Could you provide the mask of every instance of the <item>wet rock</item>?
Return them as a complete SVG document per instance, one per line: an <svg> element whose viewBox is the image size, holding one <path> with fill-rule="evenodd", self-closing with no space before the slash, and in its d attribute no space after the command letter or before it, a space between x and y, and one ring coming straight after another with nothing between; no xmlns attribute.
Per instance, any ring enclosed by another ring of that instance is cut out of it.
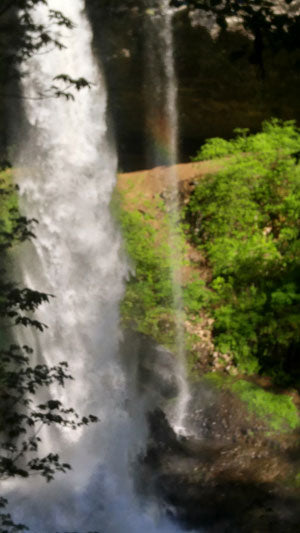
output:
<svg viewBox="0 0 300 533"><path fill-rule="evenodd" d="M135 382L141 393L146 394L153 397L153 406L160 405L161 401L176 397L178 393L178 386L176 374L176 366L177 362L175 356L148 336L128 329L124 331L123 338L120 347L120 351L124 365L131 366L131 373L135 378Z"/></svg>
<svg viewBox="0 0 300 533"><path fill-rule="evenodd" d="M157 449L161 451L172 450L173 453L176 449L179 452L183 450L183 443L184 439L178 437L173 429L170 425L166 415L162 409L158 408L148 414L148 418L150 437L148 445L148 452L151 447Z"/></svg>
<svg viewBox="0 0 300 533"><path fill-rule="evenodd" d="M198 530L205 529L206 533L268 533L296 532L300 519L300 490L288 483L299 469L299 448L297 444L297 435L273 436L266 434L263 424L247 413L239 400L229 393L215 390L197 383L194 387L190 409L193 422L194 434L183 438L178 438L170 426L167 418L161 410L155 410L149 416L149 441L148 450L142 461L148 476L152 474L152 490L172 508L176 509L177 519L186 527ZM193 418L193 405L196 409Z"/></svg>

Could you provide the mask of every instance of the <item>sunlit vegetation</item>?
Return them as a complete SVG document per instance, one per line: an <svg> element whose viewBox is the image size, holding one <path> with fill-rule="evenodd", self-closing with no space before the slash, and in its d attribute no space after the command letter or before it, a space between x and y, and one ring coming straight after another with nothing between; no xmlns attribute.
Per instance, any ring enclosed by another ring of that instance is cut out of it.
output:
<svg viewBox="0 0 300 533"><path fill-rule="evenodd" d="M170 276L169 251L167 245L163 243L159 245L155 243L156 237L156 230L140 211L122 211L121 218L121 224L128 254L132 261L133 272L127 284L126 293L122 305L122 312L125 322L133 321L138 330L151 335L161 341L167 340L169 329L172 323L172 284ZM160 327L164 321L164 328Z"/></svg>
<svg viewBox="0 0 300 533"><path fill-rule="evenodd" d="M299 426L300 422L298 411L291 397L284 394L276 394L265 390L254 384L244 380L238 380L231 385L231 390L236 393L247 406L250 412L254 413L265 421L271 430L284 432L295 429Z"/></svg>
<svg viewBox="0 0 300 533"><path fill-rule="evenodd" d="M298 163L300 140L299 132L294 123L274 120L264 124L261 133L250 135L244 130L237 130L237 136L233 140L211 139L198 152L196 160L223 158L220 171L199 180L184 212L185 222L183 226L186 236L205 258L207 268L211 274L206 281L194 272L190 279L184 281L183 301L186 314L196 320L201 310L213 319L213 340L216 350L221 354L229 354L241 374L266 373L281 385L298 384L300 373L297 357L299 346L299 231L298 216L300 204L300 172ZM136 329L155 337L158 341L170 345L174 330L172 284L170 276L170 248L166 234L160 239L159 232L166 231L168 216L163 204L159 204L159 222L154 222L156 215L149 207L143 212L133 206L120 209L119 215L128 254L133 267L122 308L124 320L135 324ZM178 233L178 238L183 240L182 228Z"/></svg>
<svg viewBox="0 0 300 533"><path fill-rule="evenodd" d="M7 170L0 173L0 232L12 230L12 216L17 213L18 201L17 192L12 182L12 170ZM0 234L0 239L5 236Z"/></svg>
<svg viewBox="0 0 300 533"><path fill-rule="evenodd" d="M215 372L212 372L205 375L204 381L209 384L214 388L221 390L228 390L237 395L246 407L250 415L254 415L264 422L267 433L269 431L279 433L283 433L294 430L300 426L300 420L298 410L291 396L287 394L277 393L265 389L256 384L244 379L238 379Z"/></svg>
<svg viewBox="0 0 300 533"><path fill-rule="evenodd" d="M282 123L276 120L264 123L262 132L255 135L248 135L247 131L239 131L237 137L230 141L210 139L197 154L197 160L228 156L228 160L220 171L199 181L186 209L186 219L189 224L189 238L206 256L207 263L212 273L212 280L204 287L199 287L199 305L204 306L214 319L214 342L220 352L231 354L240 371L248 373L265 372L282 384L299 383L300 371L298 359L300 323L299 266L300 243L299 238L300 179L299 153L300 132L292 121Z"/></svg>

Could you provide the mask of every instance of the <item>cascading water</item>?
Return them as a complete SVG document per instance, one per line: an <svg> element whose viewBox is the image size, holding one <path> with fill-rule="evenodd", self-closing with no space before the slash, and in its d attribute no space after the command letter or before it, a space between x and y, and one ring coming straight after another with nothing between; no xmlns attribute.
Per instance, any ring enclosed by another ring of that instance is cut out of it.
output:
<svg viewBox="0 0 300 533"><path fill-rule="evenodd" d="M73 406L82 413L94 413L101 422L82 432L43 433L42 438L44 450L58 450L62 458L72 464L73 472L65 476L60 475L49 485L37 478L28 482L14 482L7 485L14 518L27 524L33 533L77 530L82 532L93 529L102 533L175 533L183 530L167 518L163 509L153 502L143 502L136 493L134 485L134 460L145 445L147 430L145 413L146 403L131 386L135 377L127 374L118 349L119 335L119 304L123 291L123 282L127 269L121 253L119 234L110 216L109 205L116 174L116 157L107 137L106 96L104 81L92 57L90 28L83 12L84 0L66 0L63 4L64 13L77 25L71 32L64 30L62 36L67 46L63 51L54 50L30 60L24 67L23 87L29 131L18 162L21 205L24 213L39 220L35 245L21 250L19 264L25 286L56 295L50 305L40 307L37 318L48 324L49 329L37 337L25 340L35 348L36 355L50 365L67 359L76 381L66 388L62 400L65 406ZM79 92L74 101L51 99L36 100L35 95L51 84L52 77L66 71L72 77L83 76L93 82L92 90ZM62 9L61 0L48 0L50 9ZM33 12L37 21L43 21L44 9L40 7Z"/></svg>
<svg viewBox="0 0 300 533"><path fill-rule="evenodd" d="M170 415L171 423L177 433L186 433L185 418L190 396L186 373L186 363L183 302L182 291L181 267L182 263L180 240L178 231L180 218L179 212L178 179L176 167L178 160L178 127L177 86L174 57L173 26L173 18L174 10L169 7L169 0L163 0L156 8L152 0L148 0L147 5L146 36L147 62L145 91L147 107L148 153L149 151L148 162L151 166L166 165L165 173L167 189L166 194L166 203L169 214L169 233L170 269L172 278L176 336L175 341L177 360L177 379L179 387L179 392L176 403Z"/></svg>

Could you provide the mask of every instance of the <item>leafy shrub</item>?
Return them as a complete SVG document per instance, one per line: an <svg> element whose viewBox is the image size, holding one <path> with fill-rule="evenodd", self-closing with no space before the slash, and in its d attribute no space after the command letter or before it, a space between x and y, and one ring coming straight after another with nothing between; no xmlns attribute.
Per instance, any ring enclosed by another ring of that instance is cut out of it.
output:
<svg viewBox="0 0 300 533"><path fill-rule="evenodd" d="M300 343L299 270L300 247L298 218L300 210L300 168L298 161L300 142L300 134L293 121L282 123L276 119L264 124L262 133L248 136L244 133L231 141L225 141L230 157L217 174L208 176L199 182L187 207L186 216L190 226L190 238L204 252L211 267L213 276L208 288L214 292L214 297L207 304L207 309L213 314L215 343L220 352L232 353L240 370L247 372L267 371L282 382L300 379L300 370L297 358ZM207 156L215 141L205 144L200 153Z"/></svg>
<svg viewBox="0 0 300 533"><path fill-rule="evenodd" d="M211 293L207 289L203 280L199 279L194 279L185 285L183 292L183 299L185 307L189 313L198 313L201 308L206 306L211 299Z"/></svg>
<svg viewBox="0 0 300 533"><path fill-rule="evenodd" d="M222 138L216 138L208 139L203 147L197 152L196 156L192 158L192 161L199 161L211 159L220 158L229 155L233 153L233 148L230 142Z"/></svg>
<svg viewBox="0 0 300 533"><path fill-rule="evenodd" d="M7 170L0 173L0 231L3 232L3 231L8 232L12 230L13 222L13 215L17 215L18 200L15 187L12 183L12 179L11 170Z"/></svg>
<svg viewBox="0 0 300 533"><path fill-rule="evenodd" d="M222 138L216 138L208 139L206 142L192 159L194 161L200 161L204 160L224 157L245 152L271 153L275 150L279 150L283 153L299 152L299 141L298 134L294 121L287 121L283 122L275 118L270 121L265 121L262 126L262 132L252 135L248 135L248 129L235 128L236 137L228 141Z"/></svg>

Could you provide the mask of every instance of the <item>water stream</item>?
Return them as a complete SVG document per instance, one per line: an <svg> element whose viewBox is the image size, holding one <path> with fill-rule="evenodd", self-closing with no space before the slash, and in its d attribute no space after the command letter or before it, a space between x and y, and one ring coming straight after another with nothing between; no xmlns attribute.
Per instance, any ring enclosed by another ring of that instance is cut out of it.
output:
<svg viewBox="0 0 300 533"><path fill-rule="evenodd" d="M75 379L59 396L66 406L72 406L81 413L93 413L99 417L100 423L82 431L43 432L43 452L58 449L62 458L73 465L72 474L60 475L49 485L38 478L23 482L13 482L8 485L14 518L27 524L33 533L66 531L98 531L102 533L175 533L183 530L167 517L163 504L157 502L155 496L145 501L137 493L135 487L135 466L137 458L146 445L147 431L146 415L147 398L141 396L134 379L134 362L130 363L130 374L120 352L119 305L127 272L127 265L122 252L120 234L111 217L109 206L116 175L116 155L107 130L105 81L91 53L91 31L83 10L84 0L64 0L63 11L77 26L71 31L62 29L62 37L67 46L63 51L53 50L29 60L24 67L23 89L28 127L18 161L21 208L26 215L38 219L35 243L22 249L19 260L20 275L25 285L55 295L50 305L41 306L36 317L50 328L38 336L26 332L26 342L35 348L36 357L51 365L64 360L68 361ZM78 93L75 100L53 99L36 100L35 95L49 85L54 76L66 71L72 77L83 76L94 83L91 89ZM62 9L61 0L49 0L50 9ZM35 12L36 20L43 21L45 10L40 6ZM20 341L24 340L24 333L19 332Z"/></svg>
<svg viewBox="0 0 300 533"><path fill-rule="evenodd" d="M173 23L174 9L170 8L168 0L163 0L158 8L152 8L153 0L147 2L148 7L145 31L146 47L145 90L146 106L147 110L146 125L148 133L148 165L153 166L165 165L164 173L166 185L165 200L168 212L169 227L170 273L172 278L173 294L173 304L175 319L175 334L176 370L179 392L177 399L169 415L172 425L178 434L186 434L185 420L187 408L190 400L190 396L186 371L186 358L184 324L184 314L181 269L183 263L179 225L180 221L179 206L178 178L176 165L178 161L178 127L177 84L174 53L173 30Z"/></svg>

